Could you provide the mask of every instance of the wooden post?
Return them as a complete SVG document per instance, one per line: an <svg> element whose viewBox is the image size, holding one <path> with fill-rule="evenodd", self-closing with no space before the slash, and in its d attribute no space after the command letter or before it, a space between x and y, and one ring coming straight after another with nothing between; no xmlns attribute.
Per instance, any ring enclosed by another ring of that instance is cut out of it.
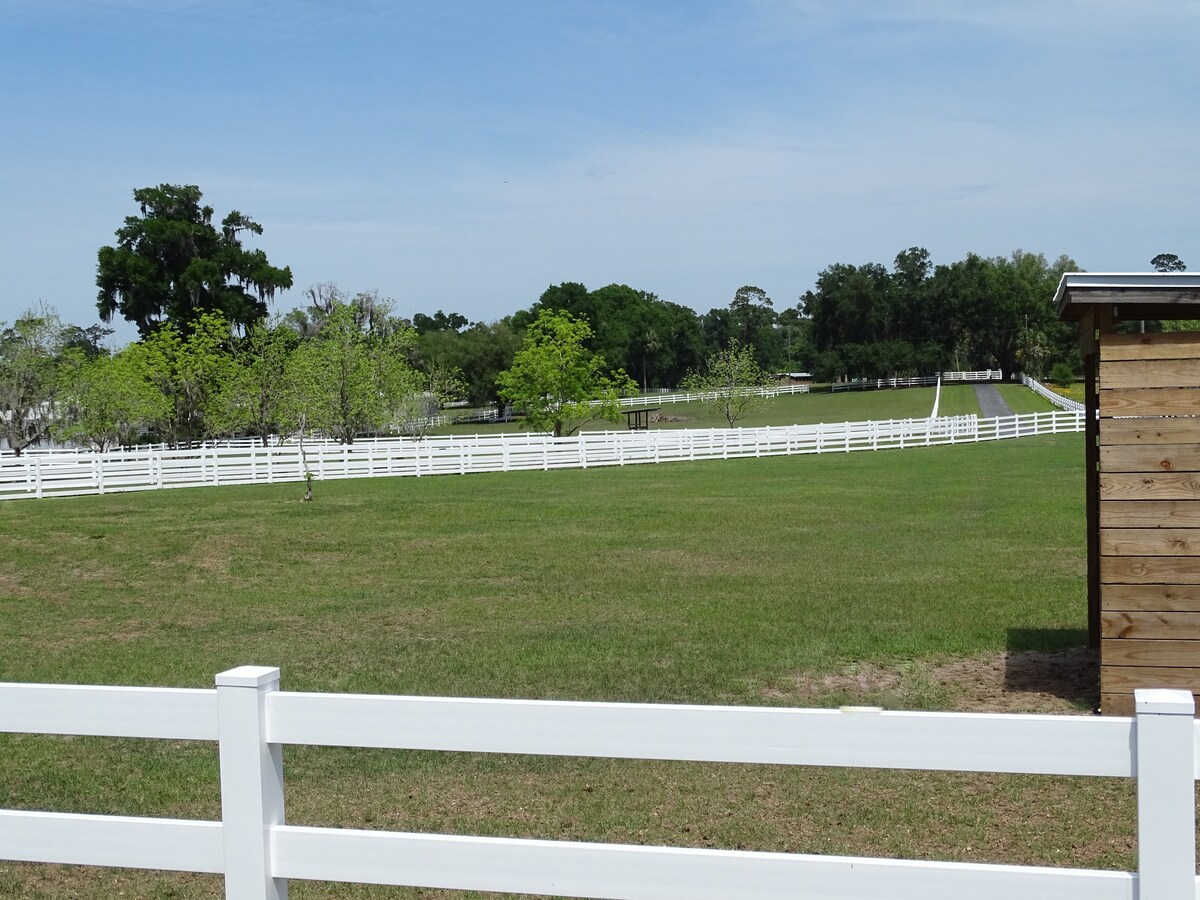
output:
<svg viewBox="0 0 1200 900"><path fill-rule="evenodd" d="M1087 311L1079 323L1081 351L1084 365L1085 389L1085 473L1088 624L1089 647L1097 649L1101 648L1102 622L1100 543L1100 484L1099 357L1099 344L1104 335L1112 333L1114 319L1112 306L1099 306Z"/></svg>
<svg viewBox="0 0 1200 900"><path fill-rule="evenodd" d="M1100 531L1099 484L1099 430L1097 382L1098 374L1098 353L1093 349L1092 353L1084 356L1083 363L1085 383L1085 462L1087 582L1087 615L1089 648L1099 649L1101 645L1101 597L1099 536Z"/></svg>

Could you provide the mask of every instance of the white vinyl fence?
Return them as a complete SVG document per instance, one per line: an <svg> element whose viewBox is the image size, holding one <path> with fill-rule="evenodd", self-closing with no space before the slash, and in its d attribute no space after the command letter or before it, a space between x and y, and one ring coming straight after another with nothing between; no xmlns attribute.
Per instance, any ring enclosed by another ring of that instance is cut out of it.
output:
<svg viewBox="0 0 1200 900"><path fill-rule="evenodd" d="M937 384L940 378L942 382L985 382L1002 380L1002 370L989 370L975 371L956 371L944 372L939 375L899 378L873 379L859 379L843 382L836 382L830 386L833 392L852 390L861 390L908 387L933 386Z"/></svg>
<svg viewBox="0 0 1200 900"><path fill-rule="evenodd" d="M423 440L381 439L347 445L306 443L304 455L296 445L207 447L185 450L135 450L103 453L66 453L0 458L0 499L35 498L183 487L303 481L306 469L319 479L433 475L591 467L696 460L848 452L977 442L1083 430L1081 413L1051 412L986 419L973 416L729 429L668 429L632 432L596 432L558 438L538 434L510 433L461 437L430 437Z"/></svg>
<svg viewBox="0 0 1200 900"><path fill-rule="evenodd" d="M1039 395L1048 400L1060 408L1068 411L1081 413L1085 411L1085 405L1051 390L1036 380L1022 373L1020 377L1023 384Z"/></svg>
<svg viewBox="0 0 1200 900"><path fill-rule="evenodd" d="M227 900L283 900L291 879L637 900L797 900L962 900L1195 900L1195 794L1197 734L1192 696L1185 690L1138 690L1135 718L898 712L470 699L282 692L276 668L245 666L217 675L215 690L0 684L0 732L218 741L223 819L219 822L0 809L0 859L224 874ZM282 749L287 744L672 760L1137 778L1138 872L939 862L465 836L286 825Z"/></svg>
<svg viewBox="0 0 1200 900"><path fill-rule="evenodd" d="M654 407L658 405L712 400L724 395L719 392L705 392L697 393L675 392L673 393L652 394L630 397L622 397L619 401L622 408ZM799 384L781 384L745 389L746 394L771 398L781 395L806 394L810 392L812 385L805 383ZM602 401L593 401L594 406Z"/></svg>

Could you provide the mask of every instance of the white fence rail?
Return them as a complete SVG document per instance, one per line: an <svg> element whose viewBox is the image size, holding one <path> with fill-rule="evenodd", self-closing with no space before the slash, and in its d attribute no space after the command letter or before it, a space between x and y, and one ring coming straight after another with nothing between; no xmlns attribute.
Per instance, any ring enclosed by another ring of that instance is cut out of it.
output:
<svg viewBox="0 0 1200 900"><path fill-rule="evenodd" d="M624 408L653 407L658 405L712 400L723 395L718 392L704 392L696 393L676 392L620 398L620 405ZM806 394L810 392L812 385L805 383L799 384L779 384L745 389L746 394L771 398L781 395Z"/></svg>
<svg viewBox="0 0 1200 900"><path fill-rule="evenodd" d="M1002 370L990 370L968 371L951 371L940 373L943 381L952 382L997 381L1003 380L1003 375Z"/></svg>
<svg viewBox="0 0 1200 900"><path fill-rule="evenodd" d="M985 382L1002 380L1002 370L982 370L978 371L958 371L944 372L939 375L899 378L873 379L859 379L843 382L836 382L830 386L833 392L856 390L928 386L933 386L939 383L939 376L942 382Z"/></svg>
<svg viewBox="0 0 1200 900"><path fill-rule="evenodd" d="M1021 378L1022 383L1036 393L1062 409L1072 412L1085 412L1085 405L1051 390L1036 380L1022 373Z"/></svg>
<svg viewBox="0 0 1200 900"><path fill-rule="evenodd" d="M966 897L1039 900L1196 900L1194 785L1198 744L1193 699L1188 691L1138 690L1135 718L823 710L345 695L281 692L278 669L246 666L217 675L215 690L0 684L0 731L218 741L223 820L219 822L0 810L0 859L223 873L228 900L281 900L291 879L642 900L823 898L827 900L956 900ZM867 767L1137 778L1138 872L1124 872L497 838L288 826L285 821L282 747L289 744L770 764Z"/></svg>
<svg viewBox="0 0 1200 900"><path fill-rule="evenodd" d="M590 467L694 460L848 452L977 442L1083 430L1081 413L1049 412L986 419L973 416L731 429L667 429L638 432L596 432L561 438L521 433L429 438L419 441L390 439L344 445L334 444L306 445L304 456L295 445L264 447L203 447L198 449L65 454L0 459L0 499L36 498L185 487L303 481L306 468L320 479L431 475Z"/></svg>

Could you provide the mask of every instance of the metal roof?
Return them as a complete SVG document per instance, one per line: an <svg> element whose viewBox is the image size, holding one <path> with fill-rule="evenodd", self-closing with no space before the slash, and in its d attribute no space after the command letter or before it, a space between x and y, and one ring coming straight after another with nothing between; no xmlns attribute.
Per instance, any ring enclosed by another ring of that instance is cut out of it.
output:
<svg viewBox="0 0 1200 900"><path fill-rule="evenodd" d="M1194 273L1068 273L1062 276L1053 301L1061 318L1079 320L1089 308L1111 303L1116 319L1147 319L1200 318L1200 274Z"/></svg>

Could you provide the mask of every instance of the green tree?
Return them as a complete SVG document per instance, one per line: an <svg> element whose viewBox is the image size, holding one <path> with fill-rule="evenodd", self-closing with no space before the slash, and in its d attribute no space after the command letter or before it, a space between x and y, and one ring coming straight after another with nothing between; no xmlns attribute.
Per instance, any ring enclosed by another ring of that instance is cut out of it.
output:
<svg viewBox="0 0 1200 900"><path fill-rule="evenodd" d="M603 358L587 349L586 344L593 333L588 323L565 312L544 308L528 326L522 347L515 355L512 366L498 377L502 396L524 411L524 423L533 430L552 433L556 437L573 434L584 422L596 419L616 421L620 414L619 396L637 390L636 383L620 369L610 373Z"/></svg>
<svg viewBox="0 0 1200 900"><path fill-rule="evenodd" d="M419 355L426 370L435 365L459 373L462 379L464 395L471 404L478 407L495 406L499 409L503 404L497 379L500 373L509 368L521 343L520 335L506 320L487 324L478 321L462 332L447 329L428 331L418 338Z"/></svg>
<svg viewBox="0 0 1200 900"><path fill-rule="evenodd" d="M423 440L433 426L445 403L462 395L465 389L460 373L456 370L433 364L422 370L415 371L410 390L400 396L397 410L399 427L402 433L416 440Z"/></svg>
<svg viewBox="0 0 1200 900"><path fill-rule="evenodd" d="M104 341L114 333L114 329L97 324L85 328L75 325L69 324L64 327L62 338L62 347L64 352L71 349L77 349L90 359L103 355L108 356L109 352L104 345Z"/></svg>
<svg viewBox="0 0 1200 900"><path fill-rule="evenodd" d="M298 339L294 331L278 322L272 323L259 322L249 327L242 339L234 342L234 365L230 367L226 380L219 386L209 415L210 429L221 433L248 433L261 439L263 446L267 445L270 435L279 432L282 411L290 385L288 379L289 358Z"/></svg>
<svg viewBox="0 0 1200 900"><path fill-rule="evenodd" d="M1025 328L1021 332L1016 353L1016 359L1020 366L1022 372L1036 379L1041 379L1045 373L1047 362L1050 357L1052 349L1048 336L1043 330L1036 328Z"/></svg>
<svg viewBox="0 0 1200 900"><path fill-rule="evenodd" d="M470 323L466 317L454 312L447 314L439 309L432 317L422 313L416 313L413 317L412 324L418 335L424 335L430 332L439 331L461 331Z"/></svg>
<svg viewBox="0 0 1200 900"><path fill-rule="evenodd" d="M1186 270L1186 266L1183 262L1177 255L1169 253L1161 253L1153 257L1150 262L1153 267L1159 272L1165 273L1176 272L1181 272Z"/></svg>
<svg viewBox="0 0 1200 900"><path fill-rule="evenodd" d="M761 392L761 388L769 384L771 380L756 362L753 348L742 345L736 338L731 340L728 347L709 356L702 371L692 373L682 381L684 389L704 395L702 402L716 414L723 416L731 428L735 422L764 406L769 401Z"/></svg>
<svg viewBox="0 0 1200 900"><path fill-rule="evenodd" d="M56 312L45 305L27 310L9 328L0 323L0 435L14 454L19 455L27 448L49 438L56 413L56 402L61 380L59 376L59 358L62 348L64 327Z"/></svg>
<svg viewBox="0 0 1200 900"><path fill-rule="evenodd" d="M73 347L64 353L59 417L53 430L59 440L78 442L100 452L136 442L139 431L145 424L165 419L174 401L157 390L148 380L140 358L141 346L134 345L113 356L101 355L89 358L82 350Z"/></svg>
<svg viewBox="0 0 1200 900"><path fill-rule="evenodd" d="M164 323L171 323L185 333L204 312L219 312L233 325L244 329L267 315L267 302L278 290L292 287L291 269L273 267L262 250L248 250L241 241L246 232L261 236L263 228L241 212L232 211L222 220L220 230L212 224L213 208L201 205L202 192L195 185L162 185L134 190L133 195L141 215L127 217L123 226L116 231L117 245L101 247L98 253L98 308L102 319L108 323L118 313L136 325L142 337L147 336Z"/></svg>
<svg viewBox="0 0 1200 900"><path fill-rule="evenodd" d="M592 331L587 346L611 364L622 367L647 389L651 387L671 386L704 358L704 335L695 312L685 307L662 300L652 293L621 284L611 284L590 292L583 284L567 282L546 289L531 311L522 311L512 317L514 327L525 328L541 310L550 309L564 312L587 321Z"/></svg>
<svg viewBox="0 0 1200 900"><path fill-rule="evenodd" d="M333 306L319 332L313 338L302 342L289 358L287 402L281 416L291 429L325 433L343 443L352 443L357 435L393 428L404 414L404 400L418 388L419 380L407 358L414 345L414 334L408 326L385 320L382 309L367 317L351 303L338 302Z"/></svg>
<svg viewBox="0 0 1200 900"><path fill-rule="evenodd" d="M742 346L753 348L756 359L761 366L776 366L780 355L780 342L777 330L778 317L773 308L773 302L764 290L754 285L745 285L737 289L729 308L733 334Z"/></svg>
<svg viewBox="0 0 1200 900"><path fill-rule="evenodd" d="M168 402L157 407L158 417L149 424L171 446L185 445L223 431L227 421L220 415L209 418L210 408L222 387L232 378L235 366L230 350L230 325L219 311L199 315L186 337L173 323L164 324L138 344L136 359L146 378Z"/></svg>

